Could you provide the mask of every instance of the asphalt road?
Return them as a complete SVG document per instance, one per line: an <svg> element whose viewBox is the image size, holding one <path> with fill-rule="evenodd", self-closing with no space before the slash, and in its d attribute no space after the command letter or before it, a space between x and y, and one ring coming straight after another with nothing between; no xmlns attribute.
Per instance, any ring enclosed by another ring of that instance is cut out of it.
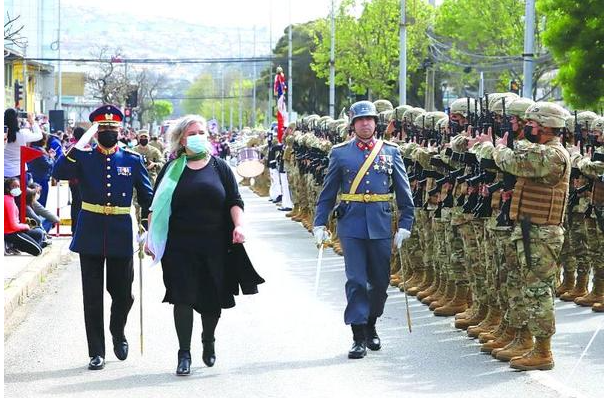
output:
<svg viewBox="0 0 604 398"><path fill-rule="evenodd" d="M391 288L385 315L377 322L384 348L360 360L348 360L346 355L351 343L351 332L343 323L343 310L345 305L343 259L329 251L325 251L318 295L314 291L317 252L311 236L300 225L289 220L264 198L259 198L243 187L248 222L247 249L257 269L266 280L258 295L237 297L237 307L224 311L217 330L217 364L209 369L201 361L201 321L195 318L192 347L193 366L191 377L174 376L178 347L170 305L161 303L164 292L160 267L144 266L144 355L140 355L138 278L134 282L136 300L126 329L131 349L129 358L121 363L114 356L108 339L106 369L94 372L89 371L84 327L79 266L77 262L61 267L46 284L43 292L20 309L22 321L15 325L5 325L4 392L6 397L185 397L206 395L220 397L507 397L601 397L604 371L604 330L597 334L586 354L578 361L597 328L604 324L604 317L568 303L557 303L558 331L552 343L557 367L550 372L518 372L480 352L478 344L452 327L452 318L437 318L414 298L410 298L413 332L409 334L405 318L404 296L396 289ZM108 312L110 297L106 295L105 307Z"/></svg>

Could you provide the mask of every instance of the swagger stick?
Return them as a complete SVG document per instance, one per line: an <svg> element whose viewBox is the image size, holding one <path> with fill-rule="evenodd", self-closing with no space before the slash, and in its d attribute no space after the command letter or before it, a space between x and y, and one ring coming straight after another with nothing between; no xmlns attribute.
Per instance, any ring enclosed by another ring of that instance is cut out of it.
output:
<svg viewBox="0 0 604 398"><path fill-rule="evenodd" d="M139 265L139 292L140 300L139 298L140 313L139 317L140 325L140 351L142 356L144 352L143 348L144 346L143 321L143 259L145 254L144 251L144 238L145 230L142 225L141 216L141 210L139 206L137 213L138 223L138 243L139 247L138 251Z"/></svg>
<svg viewBox="0 0 604 398"><path fill-rule="evenodd" d="M408 298L406 284L406 279L404 269L404 265L402 259L402 254L401 249L397 249L399 257L399 260L401 264L401 273L404 293L406 308L406 315L408 324L408 328L410 333L412 332L411 318L410 313L408 301Z"/></svg>

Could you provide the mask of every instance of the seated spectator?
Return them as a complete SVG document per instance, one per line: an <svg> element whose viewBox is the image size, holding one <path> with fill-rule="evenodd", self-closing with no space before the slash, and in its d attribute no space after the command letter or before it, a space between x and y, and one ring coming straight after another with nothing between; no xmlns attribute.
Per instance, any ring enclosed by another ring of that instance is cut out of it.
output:
<svg viewBox="0 0 604 398"><path fill-rule="evenodd" d="M21 195L20 183L17 178L9 178L5 179L4 190L4 230L5 252L6 254L6 244L10 245L14 249L28 253L32 255L37 256L42 253L42 248L48 245L43 242L45 232L40 228L30 228L30 226L19 221L19 210L13 198Z"/></svg>
<svg viewBox="0 0 604 398"><path fill-rule="evenodd" d="M37 198L40 196L41 187L37 184L33 183L35 184L31 184L27 191L26 202L28 209L28 217L30 217L29 210L31 210L35 218L39 220L40 224L47 234L60 220L57 215L52 212L43 206L41 204Z"/></svg>
<svg viewBox="0 0 604 398"><path fill-rule="evenodd" d="M7 131L7 141L4 147L4 178L20 177L20 147L32 142L38 141L42 139L42 132L39 126L35 121L32 113L27 113L27 121L18 118L18 113L16 109L10 108L5 110L4 115L5 130Z"/></svg>

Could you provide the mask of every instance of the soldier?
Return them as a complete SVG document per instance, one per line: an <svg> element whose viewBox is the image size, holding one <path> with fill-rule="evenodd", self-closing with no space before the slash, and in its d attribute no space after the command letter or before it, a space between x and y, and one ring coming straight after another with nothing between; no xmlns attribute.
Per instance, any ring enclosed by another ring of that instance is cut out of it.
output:
<svg viewBox="0 0 604 398"><path fill-rule="evenodd" d="M90 360L88 368L92 370L103 369L105 364L105 348L103 310L104 267L107 263L107 288L112 298L110 325L115 356L124 361L128 354L128 344L124 332L127 316L134 300L132 294L133 271L132 222L130 216L133 189L137 191L138 202L142 210L143 223L145 224L151 202L152 190L147 171L139 154L117 147L118 135L123 118L122 112L113 105L104 105L90 114L90 122L98 124L97 145L92 151L83 151L74 147L66 154L58 159L53 170L53 177L60 180L78 178L80 185L82 204L70 249L80 254L85 322ZM78 144L86 145L93 135L86 133Z"/></svg>
<svg viewBox="0 0 604 398"><path fill-rule="evenodd" d="M147 169L151 183L154 185L156 178L164 163L164 159L160 150L149 144L149 134L148 130L138 130L138 145L132 149L140 154Z"/></svg>
<svg viewBox="0 0 604 398"><path fill-rule="evenodd" d="M166 152L165 145L160 141L158 136L157 133L152 133L151 136L151 140L149 144L150 146L154 147L159 150L162 155L163 156Z"/></svg>
<svg viewBox="0 0 604 398"><path fill-rule="evenodd" d="M604 117L599 117L592 122L593 138L592 145L594 156L582 156L578 147L572 149L573 159L578 158L577 167L582 174L591 180L592 188L588 209L585 214L584 226L586 233L586 244L589 250L588 255L594 271L592 291L586 295L576 298L574 302L582 306L591 306L594 312L604 312L604 247L602 243L604 238L604 147Z"/></svg>
<svg viewBox="0 0 604 398"><path fill-rule="evenodd" d="M347 305L343 320L352 327L354 343L348 354L349 358L363 358L366 354L366 348L377 350L381 348L381 343L375 328L377 318L382 315L387 295L386 291L389 281L390 259L392 239L389 185L393 184L399 211L399 229L394 237L396 245L400 248L403 241L409 237L413 221L413 206L409 184L402 159L397 146L391 143L375 139L377 113L374 105L368 101L360 101L351 106L351 125L354 129L355 139L333 147L329 160L329 168L318 200L313 232L316 240L319 244L327 240L326 227L329 215L334 205L339 190L343 191L336 213L338 218L338 231L344 253L347 281L346 285Z"/></svg>
<svg viewBox="0 0 604 398"><path fill-rule="evenodd" d="M499 139L492 156L500 169L517 177L511 204L510 218L517 221L512 234L512 239L516 245L516 254L523 278L522 299L520 311L524 311L524 319L529 332L536 338L533 344L532 338L526 338L526 345L517 349L519 357L511 357L510 366L515 369L524 370L548 370L553 368L554 364L551 348L551 337L555 333L554 288L558 260L564 239L564 231L562 225L569 188L570 162L569 154L561 144L559 134L565 123L565 118L568 113L561 107L553 103L537 102L526 110L527 125L533 129L525 135L529 142L522 141L513 149L507 148L505 138Z"/></svg>

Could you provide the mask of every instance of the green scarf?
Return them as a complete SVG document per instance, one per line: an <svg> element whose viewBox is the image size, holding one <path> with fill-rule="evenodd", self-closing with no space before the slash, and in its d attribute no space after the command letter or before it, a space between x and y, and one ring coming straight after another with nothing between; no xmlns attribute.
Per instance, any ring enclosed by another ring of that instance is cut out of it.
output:
<svg viewBox="0 0 604 398"><path fill-rule="evenodd" d="M152 214L151 224L147 239L148 247L155 256L153 265L158 263L163 256L167 240L168 228L171 211L171 206L173 194L179 180L186 166L188 161L200 160L208 157L210 153L203 153L192 156L188 156L184 152L169 165L157 189L150 209L153 213Z"/></svg>

